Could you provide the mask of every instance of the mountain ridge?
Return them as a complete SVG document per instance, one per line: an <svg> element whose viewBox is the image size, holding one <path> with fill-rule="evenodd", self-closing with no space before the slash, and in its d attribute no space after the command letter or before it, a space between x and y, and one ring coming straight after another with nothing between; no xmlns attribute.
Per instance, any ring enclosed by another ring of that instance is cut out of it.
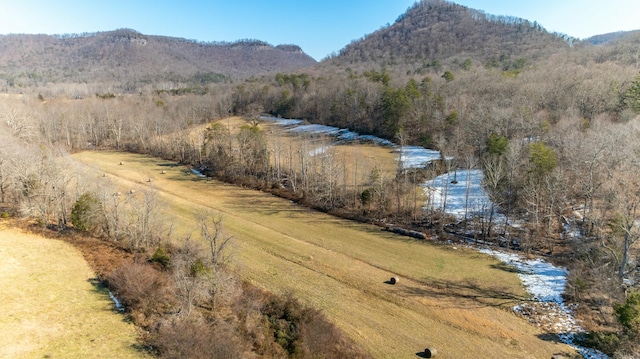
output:
<svg viewBox="0 0 640 359"><path fill-rule="evenodd" d="M296 45L286 44L274 46L263 41L246 39L228 43L224 42L207 43L167 36L146 35L130 29L119 29L114 31L65 35L17 34L0 35L0 79L4 78L8 84L26 85L53 82L78 82L113 81L138 83L168 80L174 81L197 82L197 73L217 74L219 78L232 79L244 78L271 72L292 71L318 63Z"/></svg>

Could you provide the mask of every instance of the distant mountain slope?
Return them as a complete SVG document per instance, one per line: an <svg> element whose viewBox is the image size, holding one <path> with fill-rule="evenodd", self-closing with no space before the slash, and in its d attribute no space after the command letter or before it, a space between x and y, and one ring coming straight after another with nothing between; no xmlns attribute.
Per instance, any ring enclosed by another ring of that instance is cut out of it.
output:
<svg viewBox="0 0 640 359"><path fill-rule="evenodd" d="M589 57L597 63L612 62L624 65L633 65L636 69L640 68L640 30L634 31L618 32L605 34L594 36L585 40L585 50Z"/></svg>
<svg viewBox="0 0 640 359"><path fill-rule="evenodd" d="M585 41L592 44L597 45L614 42L615 41L627 39L640 36L640 30L635 30L631 31L622 31L604 34L596 35L589 38L585 39Z"/></svg>
<svg viewBox="0 0 640 359"><path fill-rule="evenodd" d="M52 36L46 35L0 35L0 77L10 81L67 82L126 81L144 81L193 79L206 81L218 76L238 78L276 71L289 71L313 65L317 62L295 45L272 46L264 42L255 40L245 40L232 43L201 43L179 38L145 35L130 29L122 29L113 31L88 34Z"/></svg>
<svg viewBox="0 0 640 359"><path fill-rule="evenodd" d="M454 56L469 57L485 62L496 58L508 56L527 57L542 56L548 50L568 47L569 38L548 32L535 22L513 17L495 16L442 0L424 0L418 2L392 24L346 46L337 57L337 61L360 62L403 59L411 61L420 59L441 60Z"/></svg>

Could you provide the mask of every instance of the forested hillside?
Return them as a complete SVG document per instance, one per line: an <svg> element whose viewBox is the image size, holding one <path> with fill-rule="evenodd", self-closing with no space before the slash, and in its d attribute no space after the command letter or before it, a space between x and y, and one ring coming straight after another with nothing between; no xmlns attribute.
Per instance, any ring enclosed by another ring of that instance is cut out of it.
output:
<svg viewBox="0 0 640 359"><path fill-rule="evenodd" d="M18 89L56 83L111 84L116 91L134 92L149 84L149 88L174 88L179 86L202 87L211 84L277 71L289 71L314 65L315 61L296 45L285 45L273 46L260 40L241 40L231 43L204 43L191 40L163 36L145 35L129 28L106 32L59 35L28 35L20 34L0 36L0 90L14 92Z"/></svg>
<svg viewBox="0 0 640 359"><path fill-rule="evenodd" d="M639 35L640 31L636 30L634 31L622 31L604 34L596 35L586 39L585 41L595 45L613 42L613 41L629 39L630 38Z"/></svg>
<svg viewBox="0 0 640 359"><path fill-rule="evenodd" d="M577 40L563 35L549 33L537 23L514 17L492 15L442 0L418 2L405 13L399 16L395 23L366 36L362 39L353 42L340 51L334 62L341 64L352 62L370 62L392 66L394 63L421 62L428 66L429 61L440 61L453 57L464 59L468 58L485 63L489 62L493 65L510 66L507 62L523 58L536 59L547 54L566 48Z"/></svg>

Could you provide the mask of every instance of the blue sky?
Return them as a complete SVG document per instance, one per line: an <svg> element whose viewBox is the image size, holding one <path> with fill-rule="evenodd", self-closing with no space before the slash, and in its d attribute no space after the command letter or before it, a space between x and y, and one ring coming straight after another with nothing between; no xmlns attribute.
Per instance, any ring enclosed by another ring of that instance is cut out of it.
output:
<svg viewBox="0 0 640 359"><path fill-rule="evenodd" d="M413 4L414 0L185 0L177 1L155 0L0 0L0 34L17 33L35 33L56 34L106 31L121 28L131 28L149 35L165 35L205 41L232 41L249 38L262 40L274 45L283 44L296 44L317 60L338 51L350 42L393 22ZM640 1L632 0L455 0L456 3L497 15L511 15L538 22L547 29L580 38L614 31L640 29Z"/></svg>

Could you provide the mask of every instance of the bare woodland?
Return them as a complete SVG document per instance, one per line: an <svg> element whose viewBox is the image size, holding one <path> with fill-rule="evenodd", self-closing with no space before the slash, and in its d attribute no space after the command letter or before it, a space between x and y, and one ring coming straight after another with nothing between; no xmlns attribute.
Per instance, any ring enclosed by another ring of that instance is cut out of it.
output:
<svg viewBox="0 0 640 359"><path fill-rule="evenodd" d="M640 219L640 75L639 34L631 33L597 45L548 32L535 23L513 18L495 17L442 1L417 2L397 22L347 46L341 52L302 72L297 65L281 73L243 80L200 83L197 92L192 80L174 81L161 76L148 82L114 86L101 77L92 77L90 83L65 83L66 74L28 82L5 71L14 62L4 59L0 70L0 120L0 207L6 216L27 216L44 226L74 227L155 258L155 268L135 262L112 273L108 280L119 292L127 305L139 308L137 320L144 326L155 322L158 342L151 342L167 357L209 354L180 352L178 341L203 339L211 335L229 335L225 328L238 323L229 321L216 326L201 326L204 321L222 320L193 315L195 308L231 307L231 299L246 294L236 317L252 321L251 297L273 312L292 306L317 334L327 323L312 320L321 314L298 307L293 299L279 300L245 287L224 270L225 248L232 239L224 236L222 217L201 218L201 236L210 247L204 249L187 239L179 249L165 246L172 227L156 222L159 200L152 190L137 194L116 192L105 177L99 184L91 182L67 160L69 152L93 149L129 151L169 159L203 169L208 176L267 191L337 215L374 223L396 223L448 239L468 228L479 228L475 238L497 243L517 237L519 250L547 256L569 267L571 275L566 299L580 304L580 314L594 336L585 339L613 356L638 354L639 317L626 322L619 318L638 289ZM388 179L375 170L364 174L338 157L308 155L312 136L294 144L272 137L258 125L259 114L301 119L375 135L400 143L435 148L451 159L414 172L401 171ZM459 224L436 209L424 209L414 190L420 182L452 169L483 169L486 187L498 212L523 224L517 228L493 226L493 218L471 218ZM250 347L263 356L299 357L276 341L247 344L246 334L228 338L230 353L216 353L221 357L234 357ZM168 308L193 321L153 321L160 308ZM232 115L244 116L246 124L234 132L218 120ZM136 277L157 285L140 295L128 283ZM75 42L85 38L100 39L101 34L60 39L42 38L42 46L55 41ZM122 32L128 41L146 38L139 33ZM300 352L310 355L309 342L301 340ZM146 67L148 61L138 56L131 64ZM354 348L342 357L366 356ZM352 182L353 177L365 178L365 185ZM189 338L175 338L182 333L197 333ZM186 135L202 124L196 136ZM167 83L178 84L170 92ZM141 297L157 302L141 303Z"/></svg>

